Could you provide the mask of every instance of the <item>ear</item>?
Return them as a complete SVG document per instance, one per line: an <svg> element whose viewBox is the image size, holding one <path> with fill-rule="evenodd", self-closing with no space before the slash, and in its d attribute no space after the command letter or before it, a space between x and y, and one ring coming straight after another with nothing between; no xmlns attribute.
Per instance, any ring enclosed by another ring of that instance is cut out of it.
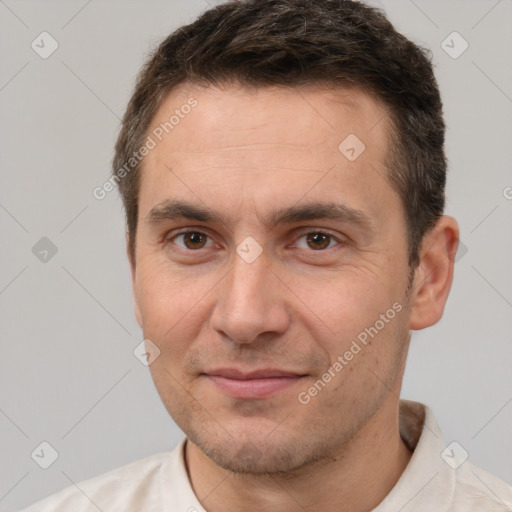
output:
<svg viewBox="0 0 512 512"><path fill-rule="evenodd" d="M132 292L133 297L134 301L134 310L136 319L140 327L142 328L142 319L141 310L140 310L138 293L136 281L136 267L135 254L132 255L130 248L130 237L127 231L125 237L126 242L126 246L127 256L129 261L131 274Z"/></svg>
<svg viewBox="0 0 512 512"><path fill-rule="evenodd" d="M410 329L419 330L435 324L441 319L451 286L452 285L455 259L459 242L459 230L457 222L453 217L441 216L434 227L425 237L422 243L419 263L415 273L411 297Z"/></svg>

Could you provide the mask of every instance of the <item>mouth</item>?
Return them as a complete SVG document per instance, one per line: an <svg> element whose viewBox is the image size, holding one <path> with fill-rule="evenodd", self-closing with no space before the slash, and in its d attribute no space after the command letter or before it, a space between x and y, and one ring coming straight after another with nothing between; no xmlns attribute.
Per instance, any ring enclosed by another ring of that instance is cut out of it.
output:
<svg viewBox="0 0 512 512"><path fill-rule="evenodd" d="M307 375L301 373L276 369L262 369L249 372L245 372L235 369L223 368L200 374L205 377L218 389L229 396L240 399L262 399L276 394L302 381Z"/></svg>

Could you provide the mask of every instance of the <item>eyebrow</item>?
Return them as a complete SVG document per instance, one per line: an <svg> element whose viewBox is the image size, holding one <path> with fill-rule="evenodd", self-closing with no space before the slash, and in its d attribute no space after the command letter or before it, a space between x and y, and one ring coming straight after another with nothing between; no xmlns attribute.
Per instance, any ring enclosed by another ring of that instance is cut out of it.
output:
<svg viewBox="0 0 512 512"><path fill-rule="evenodd" d="M312 220L328 219L355 225L367 231L371 231L375 229L372 219L361 210L350 207L341 203L331 202L311 202L272 211L264 225L269 230L279 224L289 224ZM157 223L181 218L199 222L215 222L230 225L227 217L206 207L180 200L168 200L156 205L151 209L146 218L146 223Z"/></svg>

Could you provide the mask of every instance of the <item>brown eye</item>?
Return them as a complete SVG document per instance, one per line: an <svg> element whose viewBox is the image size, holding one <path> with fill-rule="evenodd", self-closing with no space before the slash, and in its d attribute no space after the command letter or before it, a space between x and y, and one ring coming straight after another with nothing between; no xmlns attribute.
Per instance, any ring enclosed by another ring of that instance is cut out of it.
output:
<svg viewBox="0 0 512 512"><path fill-rule="evenodd" d="M332 236L319 232L311 232L306 237L308 246L312 249L317 250L321 250L326 248L330 246Z"/></svg>
<svg viewBox="0 0 512 512"><path fill-rule="evenodd" d="M186 232L177 235L174 240L177 245L182 248L187 249L194 250L201 249L205 247L209 236L199 232Z"/></svg>

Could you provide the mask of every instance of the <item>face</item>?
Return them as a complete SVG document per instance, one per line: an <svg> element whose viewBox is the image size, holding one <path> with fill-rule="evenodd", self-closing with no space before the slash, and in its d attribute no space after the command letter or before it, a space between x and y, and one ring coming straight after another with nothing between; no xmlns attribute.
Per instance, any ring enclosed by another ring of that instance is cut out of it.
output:
<svg viewBox="0 0 512 512"><path fill-rule="evenodd" d="M160 349L160 354L149 367L159 394L171 416L194 444L215 462L228 470L255 473L291 471L343 449L393 393L398 395L409 338L407 290L409 279L405 217L400 198L387 180L386 158L388 126L385 108L361 91L351 89L289 88L276 87L249 89L232 85L223 89L183 86L164 100L148 132L157 144L144 159L141 181L135 258L132 267L136 314L145 336ZM175 114L171 130L168 120Z"/></svg>

